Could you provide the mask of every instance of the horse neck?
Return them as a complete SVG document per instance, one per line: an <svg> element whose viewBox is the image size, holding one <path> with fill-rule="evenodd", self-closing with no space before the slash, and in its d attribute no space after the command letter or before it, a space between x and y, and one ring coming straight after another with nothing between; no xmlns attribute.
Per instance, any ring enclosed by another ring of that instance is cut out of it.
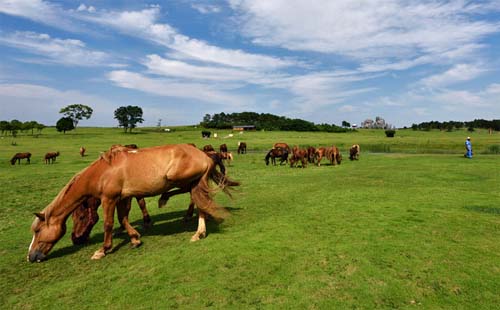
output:
<svg viewBox="0 0 500 310"><path fill-rule="evenodd" d="M92 182L89 182L84 171L74 176L67 185L63 187L63 188L46 209L47 216L53 221L60 221L65 222L69 215L87 199L90 195Z"/></svg>

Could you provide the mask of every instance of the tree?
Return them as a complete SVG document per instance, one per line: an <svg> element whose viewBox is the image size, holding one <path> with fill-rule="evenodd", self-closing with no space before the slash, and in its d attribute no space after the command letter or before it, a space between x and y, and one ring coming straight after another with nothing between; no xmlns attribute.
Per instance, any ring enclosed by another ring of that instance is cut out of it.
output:
<svg viewBox="0 0 500 310"><path fill-rule="evenodd" d="M133 128L136 128L136 123L141 123L145 120L142 118L143 112L141 108L137 106L130 106L123 107L125 106L120 107L114 111L115 119L117 119L119 123L119 126L124 128L126 133L129 128L131 133Z"/></svg>
<svg viewBox="0 0 500 310"><path fill-rule="evenodd" d="M351 127L351 124L348 122L344 120L343 122L342 120L342 127Z"/></svg>
<svg viewBox="0 0 500 310"><path fill-rule="evenodd" d="M73 122L73 120L69 117L63 117L57 121L56 127L58 132L64 131L62 132L65 134L67 130L68 131L72 130L75 128Z"/></svg>
<svg viewBox="0 0 500 310"><path fill-rule="evenodd" d="M79 121L83 119L83 118L88 119L90 118L93 112L93 109L88 106L80 104L73 104L61 109L59 112L64 114L64 116L71 119L73 124L73 129L77 127Z"/></svg>

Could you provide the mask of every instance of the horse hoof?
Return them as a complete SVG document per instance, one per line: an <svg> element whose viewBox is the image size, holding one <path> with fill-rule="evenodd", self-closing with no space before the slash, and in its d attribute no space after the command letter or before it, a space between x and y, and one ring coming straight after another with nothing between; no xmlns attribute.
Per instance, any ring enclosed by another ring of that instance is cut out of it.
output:
<svg viewBox="0 0 500 310"><path fill-rule="evenodd" d="M131 246L129 246L133 249L140 247L142 244L142 243L140 240L132 243L131 242Z"/></svg>
<svg viewBox="0 0 500 310"><path fill-rule="evenodd" d="M200 239L198 235L194 235L194 237L193 235L190 241L191 242L195 242L200 240Z"/></svg>
<svg viewBox="0 0 500 310"><path fill-rule="evenodd" d="M91 258L93 260L98 260L102 258L106 255L103 250L99 250L95 252Z"/></svg>

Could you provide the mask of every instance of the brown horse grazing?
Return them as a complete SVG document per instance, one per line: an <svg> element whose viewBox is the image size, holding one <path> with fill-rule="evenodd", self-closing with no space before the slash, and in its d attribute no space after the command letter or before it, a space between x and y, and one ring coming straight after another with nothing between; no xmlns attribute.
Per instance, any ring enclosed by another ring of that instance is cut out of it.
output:
<svg viewBox="0 0 500 310"><path fill-rule="evenodd" d="M291 152L291 150L288 144L283 142L276 142L273 146L273 148L281 148L285 150L289 153Z"/></svg>
<svg viewBox="0 0 500 310"><path fill-rule="evenodd" d="M315 159L316 150L315 147L311 146L310 145L307 149L307 158L309 163L314 163Z"/></svg>
<svg viewBox="0 0 500 310"><path fill-rule="evenodd" d="M355 144L351 146L350 150L350 154L349 159L352 160L359 160L360 152L360 146L357 144Z"/></svg>
<svg viewBox="0 0 500 310"><path fill-rule="evenodd" d="M49 152L44 155L45 163L46 164L54 163L56 159L56 157L60 155L60 153L58 152Z"/></svg>
<svg viewBox="0 0 500 310"><path fill-rule="evenodd" d="M79 152L82 158L83 157L85 156L86 148L82 146L82 148L81 146Z"/></svg>
<svg viewBox="0 0 500 310"><path fill-rule="evenodd" d="M271 159L272 164L276 166L276 158L277 156L280 160L280 165L281 165L285 162L289 163L288 162L288 156L289 154L287 150L277 147L279 148L274 148L269 151L266 155L265 159L266 165L269 165L269 159Z"/></svg>
<svg viewBox="0 0 500 310"><path fill-rule="evenodd" d="M306 168L307 166L307 150L305 149L301 149L297 146L294 146L292 150L292 154L289 161L290 163L290 167L296 167L298 162L300 161L301 163L302 168Z"/></svg>
<svg viewBox="0 0 500 310"><path fill-rule="evenodd" d="M176 188L186 188L191 187L191 198L197 206L199 219L198 229L191 239L195 241L206 235L205 217L207 213L216 219L221 220L228 216L229 212L215 203L210 194L214 191L209 188L209 181L213 180L225 193L229 193L229 188L240 184L229 179L216 170L213 160L201 151L186 144L179 144L124 151L111 149L90 165L74 176L47 207L43 211L36 213L36 217L32 224L33 238L29 248L27 259L31 262L39 262L45 259L49 252L65 233L66 229L66 221L71 213L90 197L98 198L101 202L103 208L104 224L104 242L102 247L93 254L92 259L99 259L105 256L112 248L112 233L114 221L114 211L117 210L119 218L130 236L132 245L137 246L141 244L139 233L131 226L128 220L129 207L126 200L131 197L146 197L155 196Z"/></svg>
<svg viewBox="0 0 500 310"><path fill-rule="evenodd" d="M240 154L245 154L247 151L247 144L244 142L238 142L238 148L237 153Z"/></svg>
<svg viewBox="0 0 500 310"><path fill-rule="evenodd" d="M317 166L319 166L321 165L321 161L324 156L325 156L326 152L326 148L324 147L320 147L316 149L315 155L315 159Z"/></svg>
<svg viewBox="0 0 500 310"><path fill-rule="evenodd" d="M79 245L87 243L89 239L91 231L99 219L97 210L100 205L100 200L91 196L90 198L83 202L72 214L73 227L71 237L72 241L74 245ZM143 225L144 229L148 229L153 225L149 214L147 210L144 198L136 198L138 204L143 214ZM127 204L131 204L131 198L127 198ZM121 226L119 230L125 230L125 227ZM129 209L132 206L128 206Z"/></svg>
<svg viewBox="0 0 500 310"><path fill-rule="evenodd" d="M331 146L333 147L326 148L325 157L330 161L331 165L341 164L342 157L339 150L336 146Z"/></svg>
<svg viewBox="0 0 500 310"><path fill-rule="evenodd" d="M21 159L25 159L27 160L27 164L30 164L30 160L31 154L32 153L26 152L22 153L16 153L12 158L10 161L12 165L15 165L16 161L17 161L19 165L21 161Z"/></svg>

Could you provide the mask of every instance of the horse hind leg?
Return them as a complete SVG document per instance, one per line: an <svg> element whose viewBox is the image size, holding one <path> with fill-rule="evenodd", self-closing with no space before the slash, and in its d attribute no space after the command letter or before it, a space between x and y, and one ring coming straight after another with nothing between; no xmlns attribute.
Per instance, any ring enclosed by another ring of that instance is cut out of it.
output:
<svg viewBox="0 0 500 310"><path fill-rule="evenodd" d="M194 242L206 237L206 226L205 219L206 215L203 211L199 210L198 211L198 227L196 233L191 237L190 241L193 242Z"/></svg>
<svg viewBox="0 0 500 310"><path fill-rule="evenodd" d="M146 230L152 227L152 221L150 216L146 207L146 204L144 198L136 198L136 200L142 213L143 217L143 226L145 230Z"/></svg>

